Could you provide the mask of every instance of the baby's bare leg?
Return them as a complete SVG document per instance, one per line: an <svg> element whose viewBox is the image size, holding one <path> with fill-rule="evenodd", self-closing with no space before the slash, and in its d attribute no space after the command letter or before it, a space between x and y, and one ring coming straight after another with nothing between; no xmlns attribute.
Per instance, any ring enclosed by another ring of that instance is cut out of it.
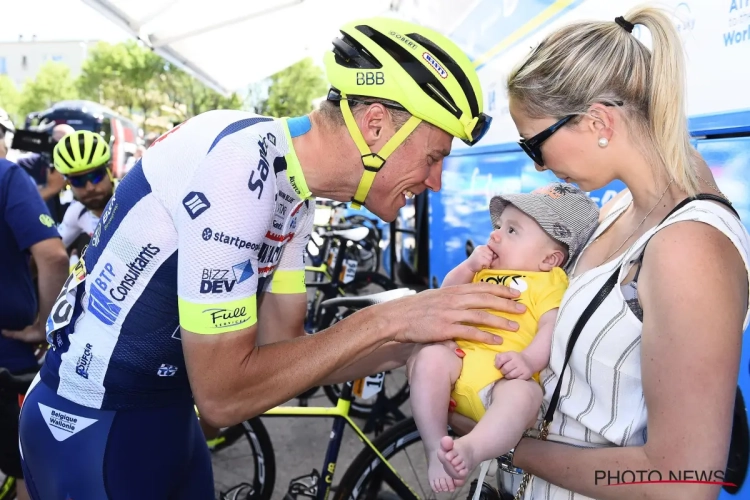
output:
<svg viewBox="0 0 750 500"><path fill-rule="evenodd" d="M410 376L410 401L413 415L421 436L428 462L428 475L433 491L454 491L456 482L446 473L438 459L437 453L440 446L440 439L447 434L447 421L451 390L461 371L462 361L452 350L440 343L422 348L416 355Z"/></svg>
<svg viewBox="0 0 750 500"><path fill-rule="evenodd" d="M529 424L536 417L542 401L542 391L537 382L533 380L513 380L501 379L493 386L491 403L485 414L470 433L454 441L451 437L444 437L441 441L441 448L438 455L447 473L454 479L465 480L475 467L483 461L491 459L506 453L518 443Z"/></svg>

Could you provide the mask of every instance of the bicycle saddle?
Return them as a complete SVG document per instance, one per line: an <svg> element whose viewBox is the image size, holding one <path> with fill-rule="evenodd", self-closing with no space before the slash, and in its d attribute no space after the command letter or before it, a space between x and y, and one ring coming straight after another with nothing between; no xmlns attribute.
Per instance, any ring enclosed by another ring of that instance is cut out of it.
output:
<svg viewBox="0 0 750 500"><path fill-rule="evenodd" d="M370 229L364 226L361 226L348 229L327 231L321 235L325 237L330 236L337 236L349 240L353 241L358 242L364 239L369 235Z"/></svg>
<svg viewBox="0 0 750 500"><path fill-rule="evenodd" d="M324 307L346 307L354 309L362 308L373 305L378 304L403 297L416 294L416 291L408 288L399 288L396 289L369 295L361 296L350 296L333 298L323 301L321 305Z"/></svg>

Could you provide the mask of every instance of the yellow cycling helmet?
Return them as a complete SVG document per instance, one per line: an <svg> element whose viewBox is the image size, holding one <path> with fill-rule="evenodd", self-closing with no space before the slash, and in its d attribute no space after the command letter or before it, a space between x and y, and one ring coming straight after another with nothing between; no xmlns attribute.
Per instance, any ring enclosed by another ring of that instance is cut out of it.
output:
<svg viewBox="0 0 750 500"><path fill-rule="evenodd" d="M99 135L93 132L85 130L80 130L69 134L59 141L55 147L53 153L54 166L62 175L76 175L99 167L107 163L110 159L110 148L106 141Z"/></svg>
<svg viewBox="0 0 750 500"><path fill-rule="evenodd" d="M363 204L376 174L389 156L421 122L425 121L474 146L486 133L492 118L483 113L483 94L476 70L466 54L452 41L435 31L412 23L390 18L372 18L346 24L340 30L343 36L333 41L334 49L325 54L324 62L328 79L332 87L328 95L329 100L340 101L342 112L348 128L361 153L365 171L351 204L357 209ZM349 100L362 101L362 97L380 98L395 102L412 116L376 155L370 152L355 122L348 104Z"/></svg>

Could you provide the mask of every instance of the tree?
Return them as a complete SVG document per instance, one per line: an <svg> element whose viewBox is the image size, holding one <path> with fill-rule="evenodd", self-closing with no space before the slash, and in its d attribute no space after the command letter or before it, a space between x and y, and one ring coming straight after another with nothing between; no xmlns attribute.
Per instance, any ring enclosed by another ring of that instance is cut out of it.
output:
<svg viewBox="0 0 750 500"><path fill-rule="evenodd" d="M113 45L100 41L90 52L82 67L82 71L77 83L81 94L91 100L96 101L113 108L125 108L131 116L137 111L147 116L158 108L163 101L158 85L160 77L164 70L165 64L162 58L133 40Z"/></svg>
<svg viewBox="0 0 750 500"><path fill-rule="evenodd" d="M28 113L46 109L58 101L78 98L78 93L68 67L60 62L48 61L40 67L35 79L26 81L21 92L18 113L25 117Z"/></svg>
<svg viewBox="0 0 750 500"><path fill-rule="evenodd" d="M321 69L315 65L311 58L306 58L283 70L271 76L268 91L268 97L255 105L256 113L275 117L298 116L308 113L313 109L312 101L326 92L326 83Z"/></svg>
<svg viewBox="0 0 750 500"><path fill-rule="evenodd" d="M226 97L210 88L175 66L168 64L161 80L161 87L170 102L176 121L181 121L209 110L218 109L242 109L245 101L236 92Z"/></svg>
<svg viewBox="0 0 750 500"><path fill-rule="evenodd" d="M18 123L20 117L18 111L20 103L20 94L13 81L6 75L0 75L0 108L3 108L10 116L14 122Z"/></svg>

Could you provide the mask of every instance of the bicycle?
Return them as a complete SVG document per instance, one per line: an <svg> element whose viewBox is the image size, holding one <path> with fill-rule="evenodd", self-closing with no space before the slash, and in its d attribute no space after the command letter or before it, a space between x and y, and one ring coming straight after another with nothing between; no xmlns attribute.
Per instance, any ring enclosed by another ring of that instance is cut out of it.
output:
<svg viewBox="0 0 750 500"><path fill-rule="evenodd" d="M309 474L294 478L290 482L283 500L297 500L302 498L344 500L376 499L383 500L400 499L437 498L427 485L427 477L424 454L419 434L412 418L404 419L372 441L367 438L364 431L351 419L351 403L354 397L354 391L363 386L376 390L382 389L382 378L380 374L344 384L335 407L278 406L251 420L261 423L263 419L277 417L334 418L321 472L315 469ZM334 486L334 480L344 427L348 424L363 444L364 448L345 471L340 483ZM328 304L357 309L396 298L409 292L401 289L363 297L345 297L333 299ZM247 485L241 484L223 495L220 500L265 500L264 493L273 490L273 485L265 482L261 492L254 491ZM500 500L495 489L483 482L479 498L483 500ZM472 499L477 481L465 485L452 494L450 498L462 498L465 493ZM273 455L273 448L262 450L263 455ZM410 451L415 451L416 460L409 456Z"/></svg>
<svg viewBox="0 0 750 500"><path fill-rule="evenodd" d="M306 271L313 273L313 281L307 281L306 286L315 291L308 303L305 324L305 331L311 334L329 327L344 318L348 313L340 310L336 302L327 302L331 299L341 296L355 296L365 292L372 294L377 289L388 291L396 289L397 285L386 276L372 271L358 271L358 260L349 258L348 251L351 242L360 241L371 233L371 229L363 226L335 226L323 233L326 243L323 249L326 253L326 261L318 267L310 266L306 267ZM390 381L397 378L397 374L387 371L389 381L387 395L388 402L384 403L383 396L373 399L376 395L367 396L360 394L352 403L352 416L369 418L376 404L385 404L398 421L404 416L397 409L409 398L409 388L406 379ZM342 388L338 385L323 386L324 392L330 401L335 404ZM298 396L301 406L306 406L309 399L317 393L320 387L314 387ZM380 428L379 422L370 421L366 427L368 432Z"/></svg>

